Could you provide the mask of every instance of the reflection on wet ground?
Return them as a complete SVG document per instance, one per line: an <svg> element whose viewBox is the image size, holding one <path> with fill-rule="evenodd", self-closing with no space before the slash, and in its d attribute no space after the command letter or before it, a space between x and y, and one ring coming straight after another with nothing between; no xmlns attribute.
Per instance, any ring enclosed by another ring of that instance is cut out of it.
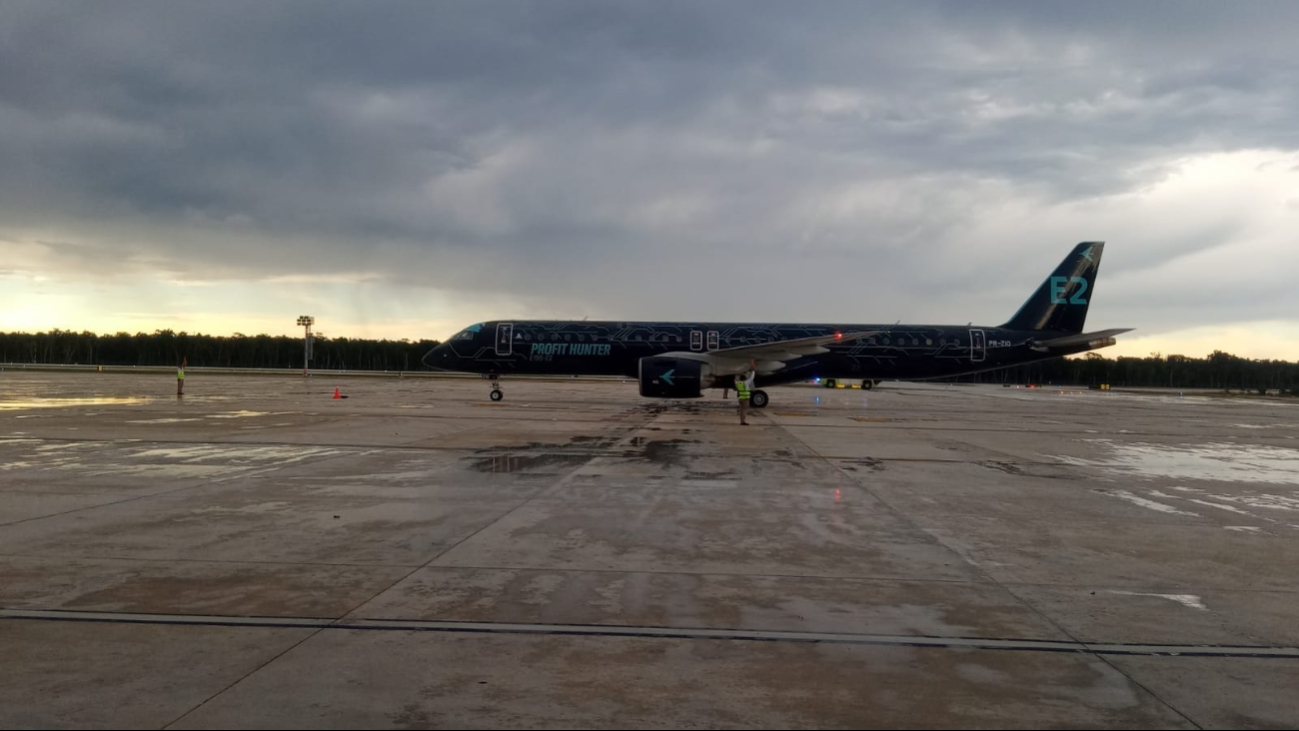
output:
<svg viewBox="0 0 1299 731"><path fill-rule="evenodd" d="M46 397L44 398L29 398L18 400L0 399L0 411L18 411L34 409L63 408L85 406L130 405L145 404L154 399L143 397Z"/></svg>
<svg viewBox="0 0 1299 731"><path fill-rule="evenodd" d="M1213 443L1185 444L1127 443L1106 439L1089 439L1085 441L1102 449L1096 456L1080 457L1063 455L1056 458L1067 464L1100 469L1108 473L1133 478L1126 489L1102 487L1098 491L1147 509L1167 514L1199 518L1215 512L1245 516L1267 523L1299 529L1299 450L1268 445ZM1224 526L1227 530L1257 533L1264 529L1257 526ZM1223 489L1227 485L1235 485L1234 489Z"/></svg>
<svg viewBox="0 0 1299 731"><path fill-rule="evenodd" d="M1232 482L1264 482L1299 486L1299 450L1262 445L1209 443L1172 445L1137 442L1125 443L1107 439L1090 440L1105 450L1100 456L1087 458L1060 456L1060 460L1073 464L1100 467L1109 471L1142 476Z"/></svg>

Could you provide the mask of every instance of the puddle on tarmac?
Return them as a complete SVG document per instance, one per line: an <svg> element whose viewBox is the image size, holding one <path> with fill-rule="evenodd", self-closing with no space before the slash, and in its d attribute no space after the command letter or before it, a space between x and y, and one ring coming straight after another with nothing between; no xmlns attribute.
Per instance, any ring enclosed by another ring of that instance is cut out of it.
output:
<svg viewBox="0 0 1299 731"><path fill-rule="evenodd" d="M37 452L46 453L87 450L96 448L93 443L79 442L45 442L35 448Z"/></svg>
<svg viewBox="0 0 1299 731"><path fill-rule="evenodd" d="M236 507L218 506L209 506L196 508L190 511L190 515L235 515L260 514L282 512L295 506L291 503L282 501L271 501L262 503L241 505Z"/></svg>
<svg viewBox="0 0 1299 731"><path fill-rule="evenodd" d="M1151 489L1146 493L1159 501L1139 497L1128 491L1103 489L1097 491L1141 506L1167 513L1193 515L1199 517L1200 513L1188 513L1173 506L1181 505L1189 509L1197 507L1208 508L1254 518L1276 524L1278 520L1263 513L1269 511L1274 514L1278 511L1299 512L1299 497L1242 489L1233 494L1227 494L1182 486L1174 486L1171 493ZM1252 511L1248 508L1258 509L1265 512Z"/></svg>
<svg viewBox="0 0 1299 731"><path fill-rule="evenodd" d="M711 488L729 488L734 487L739 484L738 480L695 479L694 479L683 479L679 484L684 487Z"/></svg>
<svg viewBox="0 0 1299 731"><path fill-rule="evenodd" d="M322 447L193 444L182 446L113 448L112 444L140 441L136 440L62 442L31 439L0 439L0 445L20 446L11 456L0 460L0 471L19 469L51 470L119 475L190 477L210 477L272 466L280 466L343 454L345 450Z"/></svg>
<svg viewBox="0 0 1299 731"><path fill-rule="evenodd" d="M1144 498L1124 490L1102 490L1101 492L1118 498L1142 507L1164 513L1181 515L1193 517L1200 517L1198 513L1181 510L1172 506L1162 503Z"/></svg>
<svg viewBox="0 0 1299 731"><path fill-rule="evenodd" d="M540 454L506 454L477 458L471 463L471 468L479 472L490 473L510 473L530 471L541 472L550 472L583 464L593 458L592 455L553 453L542 453Z"/></svg>
<svg viewBox="0 0 1299 731"><path fill-rule="evenodd" d="M878 459L866 457L861 458L836 460L836 463L840 465L844 470L851 472L857 472L861 470L879 471L883 471L885 467L882 461Z"/></svg>
<svg viewBox="0 0 1299 731"><path fill-rule="evenodd" d="M0 411L9 411L48 408L60 408L84 406L121 405L135 405L147 403L154 399L142 397L70 397L66 398L31 398L14 401L0 401Z"/></svg>
<svg viewBox="0 0 1299 731"><path fill-rule="evenodd" d="M1104 468L1112 472L1152 477L1229 482L1255 482L1299 485L1299 450L1259 445L1207 444L1192 446L1177 446L1147 443L1117 443L1104 439L1086 440L1103 446L1110 453L1102 458L1056 457L1062 462L1073 465Z"/></svg>
<svg viewBox="0 0 1299 731"><path fill-rule="evenodd" d="M163 459L180 461L186 463L199 463L209 460L218 460L238 463L257 462L273 463L279 465L294 463L313 458L343 454L345 451L324 447L294 446L246 446L197 444L188 446L158 447L145 449L130 456L136 459L151 460Z"/></svg>
<svg viewBox="0 0 1299 731"><path fill-rule="evenodd" d="M682 464L687 456L681 450L682 445L697 443L693 440L678 439L658 440L648 440L638 437L632 440L632 446L639 447L644 451L628 451L623 456L646 461L664 466L676 466Z"/></svg>
<svg viewBox="0 0 1299 731"><path fill-rule="evenodd" d="M1106 590L1105 593L1123 596L1146 597L1150 597L1164 599L1175 602L1189 608L1204 611L1209 610L1203 603L1200 595L1182 594L1169 594L1149 593L1113 590Z"/></svg>
<svg viewBox="0 0 1299 731"><path fill-rule="evenodd" d="M216 465L160 463L127 464L119 463L96 464L92 466L75 462L49 465L49 468L66 472L81 473L92 471L100 476L109 475L116 477L135 477L145 479L211 479L243 474L255 469L257 466L224 464Z"/></svg>
<svg viewBox="0 0 1299 731"><path fill-rule="evenodd" d="M1219 503L1210 501L1193 498L1188 498L1188 501L1197 505L1248 516L1254 515L1248 511L1229 505Z"/></svg>
<svg viewBox="0 0 1299 731"><path fill-rule="evenodd" d="M686 474L686 479L703 480L725 480L730 482L734 482L737 476L735 472L730 470L716 471L693 470Z"/></svg>

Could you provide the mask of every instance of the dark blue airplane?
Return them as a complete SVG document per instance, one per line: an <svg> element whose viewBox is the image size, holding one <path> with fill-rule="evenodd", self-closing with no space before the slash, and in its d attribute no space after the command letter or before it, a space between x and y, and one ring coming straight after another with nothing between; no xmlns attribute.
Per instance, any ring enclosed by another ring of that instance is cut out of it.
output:
<svg viewBox="0 0 1299 731"><path fill-rule="evenodd" d="M708 388L733 388L735 377L753 369L758 387L816 379L863 379L868 385L883 379L918 380L942 378L1008 367L1103 348L1115 343L1114 337L1131 329L1082 332L1104 246L1102 242L1083 242L1074 249L1010 320L1000 326L645 322L580 321L492 321L468 327L425 355L424 363L433 369L477 373L492 380L491 400L503 399L499 378L511 374L615 375L638 378L642 397L695 398ZM751 406L765 408L769 396L761 389L753 391Z"/></svg>

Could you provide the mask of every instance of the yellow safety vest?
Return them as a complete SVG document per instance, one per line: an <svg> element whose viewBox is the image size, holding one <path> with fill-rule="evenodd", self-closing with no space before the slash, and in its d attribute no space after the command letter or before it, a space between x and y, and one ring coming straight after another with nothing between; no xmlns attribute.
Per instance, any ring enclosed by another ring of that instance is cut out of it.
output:
<svg viewBox="0 0 1299 731"><path fill-rule="evenodd" d="M182 381L185 379L185 373L183 369L178 369L177 378Z"/></svg>
<svg viewBox="0 0 1299 731"><path fill-rule="evenodd" d="M739 400L749 400L750 395L747 384L741 379L737 378L735 381L735 389Z"/></svg>

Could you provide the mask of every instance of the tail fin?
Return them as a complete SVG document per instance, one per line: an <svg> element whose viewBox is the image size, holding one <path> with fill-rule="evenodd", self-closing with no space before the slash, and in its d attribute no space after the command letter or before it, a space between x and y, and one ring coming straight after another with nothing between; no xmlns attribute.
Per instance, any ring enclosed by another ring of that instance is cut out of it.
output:
<svg viewBox="0 0 1299 731"><path fill-rule="evenodd" d="M1104 246L1104 242L1084 242L1077 245L1074 249L1010 320L1001 327L1008 329L1031 331L1059 331L1079 333L1083 330L1089 302L1095 291L1095 283Z"/></svg>

